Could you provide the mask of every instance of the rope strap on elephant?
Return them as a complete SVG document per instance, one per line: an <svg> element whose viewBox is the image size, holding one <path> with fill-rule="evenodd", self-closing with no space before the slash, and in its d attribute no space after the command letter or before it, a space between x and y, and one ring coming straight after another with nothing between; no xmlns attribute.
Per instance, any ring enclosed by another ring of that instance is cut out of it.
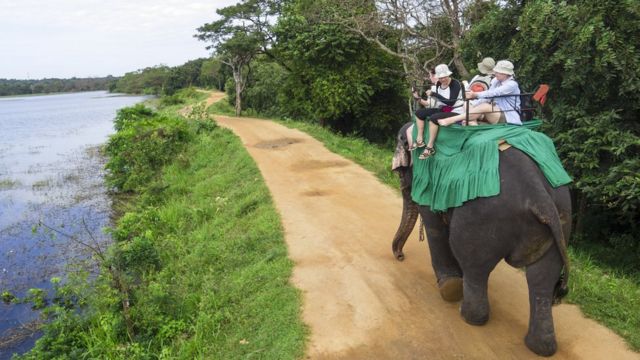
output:
<svg viewBox="0 0 640 360"><path fill-rule="evenodd" d="M442 211L459 206L465 202L480 197L489 197L499 194L500 189L498 140L503 140L527 154L536 162L551 185L556 187L570 183L571 179L563 167L551 139L544 134L533 130L541 125L540 120L532 120L521 126L503 124L462 127L458 125L440 127L435 145L436 153L424 160L417 159L423 148L419 148L413 151L414 166L412 188L412 198L417 204L429 206L433 211ZM416 139L417 127L414 126L413 138ZM429 137L426 125L424 139Z"/></svg>

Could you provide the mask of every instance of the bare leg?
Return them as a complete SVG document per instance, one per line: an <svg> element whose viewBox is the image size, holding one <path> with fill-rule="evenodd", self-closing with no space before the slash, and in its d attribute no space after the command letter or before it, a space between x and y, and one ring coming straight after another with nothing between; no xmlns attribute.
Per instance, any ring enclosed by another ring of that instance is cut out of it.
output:
<svg viewBox="0 0 640 360"><path fill-rule="evenodd" d="M422 120L418 118L416 118L417 129L417 133L416 140L417 145L424 143L424 126L425 120Z"/></svg>
<svg viewBox="0 0 640 360"><path fill-rule="evenodd" d="M497 106L492 106L491 110L485 114L485 120L491 124L495 124L499 122L500 117L502 113L500 108L496 105Z"/></svg>
<svg viewBox="0 0 640 360"><path fill-rule="evenodd" d="M427 147L432 148L434 147L435 140L437 136L439 130L439 126L430 121L429 122L429 139L427 145Z"/></svg>
<svg viewBox="0 0 640 360"><path fill-rule="evenodd" d="M430 121L429 122L429 139L425 149L421 154L419 157L419 159L423 160L432 155L435 153L434 145L437 135L439 126Z"/></svg>
<svg viewBox="0 0 640 360"><path fill-rule="evenodd" d="M499 112L493 112L495 111L499 111L500 109L488 103L482 103L469 109L469 125L477 125L477 121L480 116L484 114L488 121L493 124L499 120L500 114ZM444 119L438 120L439 124L442 126L448 126L455 123L466 119L466 114L460 114L455 116Z"/></svg>

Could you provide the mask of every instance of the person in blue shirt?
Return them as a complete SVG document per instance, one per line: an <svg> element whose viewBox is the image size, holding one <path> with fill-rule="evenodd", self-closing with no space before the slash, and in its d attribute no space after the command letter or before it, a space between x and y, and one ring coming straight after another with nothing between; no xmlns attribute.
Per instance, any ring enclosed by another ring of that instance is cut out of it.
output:
<svg viewBox="0 0 640 360"><path fill-rule="evenodd" d="M466 99L477 99L470 102L469 117L469 125L478 125L477 121L481 119L491 124L495 124L499 122L504 122L516 125L522 125L519 112L520 110L520 91L519 86L514 77L514 66L510 61L504 60L499 60L493 69L495 77L492 81L489 90L477 92L471 91L466 92ZM443 119L438 120L439 126L447 126L466 119L466 113L461 114Z"/></svg>

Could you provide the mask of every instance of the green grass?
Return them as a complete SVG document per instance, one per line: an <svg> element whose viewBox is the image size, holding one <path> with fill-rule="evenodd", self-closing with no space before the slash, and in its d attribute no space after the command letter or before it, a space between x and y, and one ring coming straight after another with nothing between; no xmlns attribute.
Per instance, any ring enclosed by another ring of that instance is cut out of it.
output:
<svg viewBox="0 0 640 360"><path fill-rule="evenodd" d="M572 269L568 302L579 305L586 316L594 319L608 327L624 338L632 349L640 352L640 272L629 271L629 265L623 270L606 264L629 262L625 258L605 259L612 252L601 245L591 245L590 249L582 245L573 248L570 243L570 257ZM298 129L307 133L325 144L328 149L357 163L373 173L384 183L399 190L398 176L390 170L393 148L389 146L385 147L372 144L360 138L338 135L318 125L296 121L275 119L285 126ZM627 253L626 258L635 259L635 253ZM617 256L625 257L625 254L618 253Z"/></svg>
<svg viewBox="0 0 640 360"><path fill-rule="evenodd" d="M0 179L0 190L7 190L15 188L19 186L20 186L20 182L15 180L9 179Z"/></svg>
<svg viewBox="0 0 640 360"><path fill-rule="evenodd" d="M163 268L149 285L158 295L169 297L179 313L187 313L184 319L190 321L190 335L174 342L163 351L171 358L193 358L236 359L250 357L269 359L288 359L301 357L304 346L305 329L300 320L300 295L288 282L293 265L288 258L281 225L268 191L257 168L236 137L226 130L217 129L210 134L197 139L183 155L189 165L179 164L168 166L162 181L169 187L162 194L166 199L156 212L162 226L159 247Z"/></svg>
<svg viewBox="0 0 640 360"><path fill-rule="evenodd" d="M208 107L207 112L210 114L217 114L231 116L235 115L235 108L230 104L229 103L226 98L214 103Z"/></svg>
<svg viewBox="0 0 640 360"><path fill-rule="evenodd" d="M32 189L35 190L42 190L51 187L51 179L44 179L46 180L41 180L37 181L32 184Z"/></svg>
<svg viewBox="0 0 640 360"><path fill-rule="evenodd" d="M619 269L604 266L598 260L593 258L588 250L570 247L570 256L572 268L568 301L571 303L578 304L585 315L602 323L623 337L633 350L640 351L640 274L627 275Z"/></svg>
<svg viewBox="0 0 640 360"><path fill-rule="evenodd" d="M227 130L217 128L212 131L198 136L164 173L160 182L165 189L161 194L162 202L154 212L159 224L157 247L163 267L149 282L146 303L155 305L161 297L160 305L169 299L175 312L174 322L189 324L183 334L162 348L161 353L168 358L186 359L199 358L224 359L256 358L267 359L299 359L303 354L307 331L300 319L301 302L299 293L289 282L293 264L288 258L280 221L267 188L256 166L237 137ZM204 99L199 95L194 101ZM166 111L176 111L170 106Z"/></svg>

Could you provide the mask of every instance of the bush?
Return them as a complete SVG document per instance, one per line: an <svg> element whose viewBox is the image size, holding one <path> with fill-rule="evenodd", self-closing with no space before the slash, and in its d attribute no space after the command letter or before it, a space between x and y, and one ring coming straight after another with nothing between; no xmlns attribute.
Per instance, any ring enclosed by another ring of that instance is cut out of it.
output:
<svg viewBox="0 0 640 360"><path fill-rule="evenodd" d="M173 95L165 96L160 99L160 105L162 106L166 106L177 105L185 103L185 100L179 96L175 94Z"/></svg>
<svg viewBox="0 0 640 360"><path fill-rule="evenodd" d="M156 176L161 167L173 158L182 148L189 137L188 127L186 123L178 118L158 114L142 106L131 107L119 111L116 120L117 133L111 136L106 147L106 153L111 157L106 166L108 173L106 178L108 184L118 190L128 192L137 190Z"/></svg>

